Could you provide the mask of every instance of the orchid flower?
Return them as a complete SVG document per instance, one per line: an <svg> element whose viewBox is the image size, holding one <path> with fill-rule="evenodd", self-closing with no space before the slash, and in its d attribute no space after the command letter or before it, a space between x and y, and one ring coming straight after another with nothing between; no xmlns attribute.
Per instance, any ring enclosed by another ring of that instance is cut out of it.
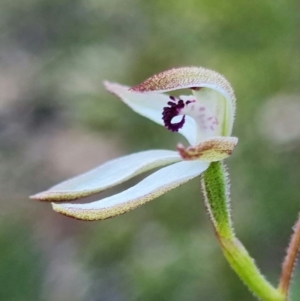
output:
<svg viewBox="0 0 300 301"><path fill-rule="evenodd" d="M136 153L112 160L88 172L63 182L47 190L30 197L33 199L53 202L53 209L58 212L81 220L100 220L120 215L133 209L200 175L205 204L223 253L232 268L253 293L263 301L286 301L292 273L300 243L300 218L295 227L295 232L292 238L282 270L282 274L278 288L273 287L260 272L255 263L245 248L235 235L229 209L230 205L228 172L221 161L229 156L237 143L237 138L231 136L235 111L235 98L233 90L227 80L219 74L208 69L193 67L185 67L168 70L155 75L133 88L109 82L104 82L107 90L118 96L126 104L137 113L165 127L172 132L178 132L184 136L190 145L186 147L179 143L176 151L166 150L152 150ZM95 202L81 204L63 203L94 194L119 184L139 174L157 167L163 167L134 186L122 192ZM187 88L191 90L192 95L175 97L164 93Z"/></svg>
<svg viewBox="0 0 300 301"><path fill-rule="evenodd" d="M101 220L122 214L137 207L198 176L208 168L211 162L222 160L230 155L237 142L237 138L230 137L234 120L235 106L235 98L233 90L227 80L219 74L207 69L195 67L185 67L168 70L155 75L133 88L109 82L104 82L107 90L118 96L126 104L137 113L144 116L174 132L178 132L186 138L191 146L185 147L180 143L177 147L177 151L165 150L149 150L125 156L108 162L88 172L61 183L44 192L38 193L30 198L45 201L52 201L54 210L65 215L84 220ZM85 204L61 203L97 193L121 183L143 172L170 164L147 177L136 185L124 191L101 200ZM176 97L167 95L162 93L186 88L191 89L193 95Z"/></svg>

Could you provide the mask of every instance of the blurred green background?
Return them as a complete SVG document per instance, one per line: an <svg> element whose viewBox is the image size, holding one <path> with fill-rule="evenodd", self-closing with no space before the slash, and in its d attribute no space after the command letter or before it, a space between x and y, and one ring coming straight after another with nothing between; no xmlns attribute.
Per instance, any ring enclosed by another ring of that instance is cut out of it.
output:
<svg viewBox="0 0 300 301"><path fill-rule="evenodd" d="M136 151L158 148L174 149L180 137L135 114L116 98L105 91L102 85L104 78L132 86L160 71L173 67L195 65L213 69L223 74L233 85L238 101L234 135L239 137L239 143L232 157L227 160L231 176L233 217L237 233L266 276L275 284L279 277L281 263L300 205L300 55L300 2L296 0L219 1L215 0L71 0L1 0L0 7L0 181L1 194L0 227L0 300L7 301L103 301L183 301L205 300L210 301L250 301L255 299L230 269L220 250L204 208L197 179L138 209L119 217L101 222L81 222L54 213L49 205L28 200L28 195L41 191L62 180L92 168L109 159ZM298 266L292 290L292 301L300 300L300 269ZM137 181L127 183L98 197L116 192Z"/></svg>

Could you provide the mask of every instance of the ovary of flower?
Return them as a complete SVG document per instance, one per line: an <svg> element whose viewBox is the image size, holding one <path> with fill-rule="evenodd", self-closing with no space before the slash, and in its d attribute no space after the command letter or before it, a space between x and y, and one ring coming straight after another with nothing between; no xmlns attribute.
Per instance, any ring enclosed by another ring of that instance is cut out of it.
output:
<svg viewBox="0 0 300 301"><path fill-rule="evenodd" d="M186 138L191 146L185 147L181 144L177 146L177 151L163 150L152 150L140 152L112 160L88 172L54 186L48 190L37 194L31 197L33 199L53 202L53 209L58 212L81 220L101 220L122 214L135 208L198 176L206 170L211 162L222 160L229 156L237 143L237 138L230 136L233 124L235 111L235 98L233 90L227 80L219 74L207 69L196 67L185 67L168 70L155 75L133 88L109 82L105 82L106 89L116 95L126 104L137 113L165 127L171 131L180 133ZM134 186L122 192L95 202L84 204L62 203L97 193L121 183L143 172L170 164L172 164L155 172ZM167 95L163 93L186 88L191 89L193 95L176 97Z"/></svg>

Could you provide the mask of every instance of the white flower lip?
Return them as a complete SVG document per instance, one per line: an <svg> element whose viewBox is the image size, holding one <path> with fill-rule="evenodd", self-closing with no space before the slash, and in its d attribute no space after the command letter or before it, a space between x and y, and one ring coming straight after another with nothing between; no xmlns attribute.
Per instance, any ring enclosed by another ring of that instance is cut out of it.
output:
<svg viewBox="0 0 300 301"><path fill-rule="evenodd" d="M168 70L152 76L141 84L132 88L115 83L105 82L106 89L116 95L135 112L161 125L169 125L169 129L175 129L171 122L174 116L181 116L181 122L177 123L175 130L184 136L191 146L178 145L177 151L163 150L150 150L122 157L108 162L88 172L58 184L48 190L32 196L31 198L36 200L53 202L53 209L58 212L74 218L85 220L101 220L122 214L137 207L198 176L206 170L211 162L222 160L230 156L237 142L237 138L230 136L233 124L235 111L235 98L233 90L227 80L219 74L207 69L195 67L185 67ZM85 204L62 203L91 195L112 187L148 170L168 165L155 172L134 186L122 192L101 200ZM191 96L181 96L177 99L160 93L185 88L191 88L193 93Z"/></svg>

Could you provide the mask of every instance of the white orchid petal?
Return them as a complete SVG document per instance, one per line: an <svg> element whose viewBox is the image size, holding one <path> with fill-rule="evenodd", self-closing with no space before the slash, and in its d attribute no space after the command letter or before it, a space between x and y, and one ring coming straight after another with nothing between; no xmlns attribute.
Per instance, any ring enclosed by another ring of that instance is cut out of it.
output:
<svg viewBox="0 0 300 301"><path fill-rule="evenodd" d="M149 94L139 93L133 91L129 91L129 87L115 83L111 83L107 81L104 84L107 90L119 97L125 103L134 111L139 114L161 125L164 125L162 117L163 109L164 107L168 106L167 104L170 100L168 95L153 93ZM183 135L187 139L190 144L194 145L196 141L197 129L194 120L191 118L187 118L184 127L179 130L179 133Z"/></svg>
<svg viewBox="0 0 300 301"><path fill-rule="evenodd" d="M180 161L181 159L178 153L174 151L164 150L150 150L129 155L109 161L98 167L90 171L54 186L48 190L30 197L33 199L45 201L66 201L80 198L97 193L123 182L141 173L157 167Z"/></svg>
<svg viewBox="0 0 300 301"><path fill-rule="evenodd" d="M152 174L134 186L120 193L104 199L95 202L84 204L61 204L53 203L53 209L58 212L77 219L88 220L100 220L105 219L122 214L136 208L145 203L159 196L199 175L208 168L209 163L197 161L191 162L185 162L174 163L173 165L163 168Z"/></svg>

